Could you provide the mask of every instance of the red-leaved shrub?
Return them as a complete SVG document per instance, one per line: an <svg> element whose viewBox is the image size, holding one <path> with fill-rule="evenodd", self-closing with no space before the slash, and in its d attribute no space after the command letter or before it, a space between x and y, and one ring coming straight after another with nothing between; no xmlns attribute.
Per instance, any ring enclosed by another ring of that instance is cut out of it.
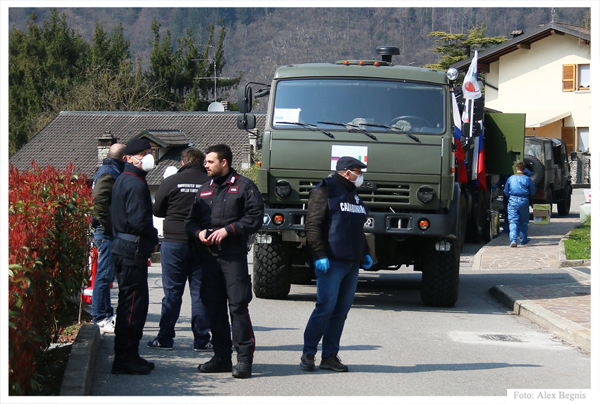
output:
<svg viewBox="0 0 600 404"><path fill-rule="evenodd" d="M72 163L62 171L51 166L41 169L32 161L32 169L20 172L11 165L9 176L9 372L10 394L23 394L31 390L36 356L52 342L57 317L66 306L70 298L77 296L85 282L90 242L90 221L93 204L91 194L84 175L76 175Z"/></svg>

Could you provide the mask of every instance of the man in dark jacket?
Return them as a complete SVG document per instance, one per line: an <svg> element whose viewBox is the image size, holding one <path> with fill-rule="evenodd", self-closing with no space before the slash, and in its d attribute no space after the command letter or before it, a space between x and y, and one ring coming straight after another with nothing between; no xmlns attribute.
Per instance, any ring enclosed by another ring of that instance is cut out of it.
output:
<svg viewBox="0 0 600 404"><path fill-rule="evenodd" d="M153 225L151 194L145 179L147 172L154 168L154 159L152 155L150 143L145 139L136 139L127 144L124 150L127 160L124 171L118 178L113 188L111 212L115 237L112 250L119 291L114 345L115 357L112 368L113 374L149 374L155 365L140 357L138 352L139 342L142 337L149 304L148 279L148 260L158 243L157 231Z"/></svg>
<svg viewBox="0 0 600 404"><path fill-rule="evenodd" d="M325 369L343 372L348 371L348 366L342 364L338 356L340 340L346 318L353 301L357 284L360 263L364 269L370 268L373 262L368 252L368 247L364 236L363 227L367 217L366 208L356 192L356 188L363 183L362 169L367 166L355 158L346 156L340 158L336 165L336 173L320 182L310 193L307 209L306 226L307 242L314 255L317 284L317 302L304 332L304 346L300 364L303 369L313 370L315 366L315 356L319 342L323 338L321 369Z"/></svg>
<svg viewBox="0 0 600 404"><path fill-rule="evenodd" d="M248 304L252 298L251 282L247 264L247 238L261 227L264 210L264 205L260 194L254 183L246 177L240 175L231 167L232 155L230 148L225 145L210 146L206 151L205 167L211 180L200 188L186 221L186 231L189 236L201 242L199 250L203 267L203 277L201 291L202 299L208 310L215 354L210 361L198 367L201 372L231 372L235 378L246 378L251 376L251 367L255 345L255 339L248 311ZM233 370L231 358L232 335L238 362ZM228 304L232 323L230 328L227 310Z"/></svg>
<svg viewBox="0 0 600 404"><path fill-rule="evenodd" d="M194 148L188 148L182 152L181 160L182 166L176 174L170 176L163 181L157 191L153 208L154 216L166 218L163 223L164 239L161 245L162 278L164 294L160 322L160 327L157 337L147 343L148 347L162 349L172 349L175 335L175 325L179 317L186 280L189 286L192 303L192 319L191 324L194 337L194 350L198 351L211 349L208 314L200 298L200 290L202 282L202 268L198 255L190 250L184 222L189 212L199 188L208 181L206 170L203 166L205 156L201 151Z"/></svg>
<svg viewBox="0 0 600 404"><path fill-rule="evenodd" d="M103 333L114 333L115 318L113 308L111 304L110 285L114 277L114 267L112 253L112 244L114 240L110 208L113 187L116 180L123 171L125 158L123 152L124 144L116 143L110 147L108 154L95 174L92 185L92 196L94 200L94 218L93 222L94 232L94 240L98 252L97 269L93 285L92 309L93 323L97 324Z"/></svg>

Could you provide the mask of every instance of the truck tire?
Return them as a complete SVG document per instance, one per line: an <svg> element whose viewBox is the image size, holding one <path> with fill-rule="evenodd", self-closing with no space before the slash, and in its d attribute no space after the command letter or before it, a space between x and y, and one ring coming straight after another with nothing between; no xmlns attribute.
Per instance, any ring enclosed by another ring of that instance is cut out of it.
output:
<svg viewBox="0 0 600 404"><path fill-rule="evenodd" d="M571 199L572 190L571 185L567 185L563 191L563 196L562 200L557 203L557 207L558 215L561 216L566 216L570 213Z"/></svg>
<svg viewBox="0 0 600 404"><path fill-rule="evenodd" d="M540 160L534 156L530 155L524 156L524 162L526 166L532 173L530 177L536 187L538 187L542 182L544 178L544 166Z"/></svg>
<svg viewBox="0 0 600 404"><path fill-rule="evenodd" d="M255 244L253 270L253 290L256 297L270 299L282 299L286 298L290 290L290 273L284 244L278 236L273 236L271 244L265 244L259 243Z"/></svg>
<svg viewBox="0 0 600 404"><path fill-rule="evenodd" d="M448 252L430 251L423 255L423 260L421 292L421 300L426 306L441 307L453 307L457 301L458 297L460 254L454 249Z"/></svg>
<svg viewBox="0 0 600 404"><path fill-rule="evenodd" d="M457 226L456 230L457 236L457 247L459 251L462 251L464 244L466 236L467 230L467 219L468 221L467 208L466 203L464 195L461 195L459 203L459 216L457 219Z"/></svg>
<svg viewBox="0 0 600 404"><path fill-rule="evenodd" d="M490 198L481 188L477 188L474 192L472 199L473 200L472 207L472 211L468 223L466 238L469 243L478 243L490 241L489 237L490 229L490 223L488 217L489 204L485 202Z"/></svg>

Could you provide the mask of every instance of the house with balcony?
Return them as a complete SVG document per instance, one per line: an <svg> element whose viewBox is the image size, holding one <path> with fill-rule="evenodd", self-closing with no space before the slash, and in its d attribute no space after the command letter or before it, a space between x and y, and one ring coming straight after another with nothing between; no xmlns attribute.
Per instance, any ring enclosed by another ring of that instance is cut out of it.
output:
<svg viewBox="0 0 600 404"><path fill-rule="evenodd" d="M591 109L591 45L589 29L551 21L531 32L513 31L511 39L498 46L479 52L477 64L479 76L482 81L485 97L485 107L505 113L526 113L526 136L536 136L563 139L572 158L572 175L574 183L589 183L589 177ZM451 65L461 71L466 72L473 58L469 58Z"/></svg>

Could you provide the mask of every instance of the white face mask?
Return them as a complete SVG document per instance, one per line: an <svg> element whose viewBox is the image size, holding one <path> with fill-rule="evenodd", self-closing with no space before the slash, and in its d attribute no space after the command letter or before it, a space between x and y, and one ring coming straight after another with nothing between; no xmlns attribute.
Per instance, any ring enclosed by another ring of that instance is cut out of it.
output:
<svg viewBox="0 0 600 404"><path fill-rule="evenodd" d="M363 184L364 180L363 176L361 173L356 179L354 183L355 187L359 187Z"/></svg>
<svg viewBox="0 0 600 404"><path fill-rule="evenodd" d="M140 168L145 171L148 172L154 169L155 165L155 161L153 155L151 154L147 154L141 160L137 159L134 155L133 159L134 157L139 163L140 161Z"/></svg>
<svg viewBox="0 0 600 404"><path fill-rule="evenodd" d="M356 179L354 181L350 181L354 183L355 187L359 187L363 184L364 180L362 173L360 175L356 175L354 172L350 171L352 174L356 176Z"/></svg>

